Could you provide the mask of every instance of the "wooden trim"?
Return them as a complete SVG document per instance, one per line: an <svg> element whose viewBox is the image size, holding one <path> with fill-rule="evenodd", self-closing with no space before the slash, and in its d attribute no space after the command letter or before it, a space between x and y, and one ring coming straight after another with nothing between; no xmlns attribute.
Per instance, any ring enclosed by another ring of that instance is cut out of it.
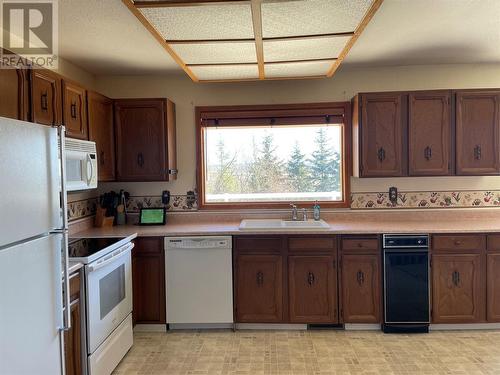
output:
<svg viewBox="0 0 500 375"><path fill-rule="evenodd" d="M241 112L270 110L283 111L294 109L317 109L322 108L331 110L334 109L343 109L344 119L342 141L342 185L343 189L342 193L343 197L342 201L335 202L327 201L320 202L322 207L331 208L346 208L350 207L350 177L352 174L352 156L351 149L352 145L351 114L351 102L329 102L327 103L287 104L281 105L259 105L237 106L201 107L195 107L196 135L196 177L199 200L198 206L200 210L209 209L243 209L266 208L283 209L289 206L289 202L259 202L251 203L247 202L237 203L204 203L205 189L204 185L205 177L205 170L204 157L205 151L203 141L205 127L202 122L203 117L203 113L210 112L239 111ZM299 207L310 207L312 203L311 201L293 201Z"/></svg>
<svg viewBox="0 0 500 375"><path fill-rule="evenodd" d="M263 44L262 19L261 7L262 0L253 0L251 3L252 20L255 40L255 44L257 59L259 74L259 79L263 80L265 77L264 59Z"/></svg>
<svg viewBox="0 0 500 375"><path fill-rule="evenodd" d="M384 0L374 0L370 8L356 29L354 34L348 42L344 47L338 58L328 72L326 77L332 77L351 49L359 37L375 14L382 4Z"/></svg>
<svg viewBox="0 0 500 375"><path fill-rule="evenodd" d="M336 37L353 36L355 32L345 32L341 33L316 34L308 35L301 35L278 37L262 37L263 42L270 41L268 42L279 41L298 40L319 39ZM180 44L206 44L229 43L234 43L255 42L255 39L251 38L231 38L229 39L194 39L172 40L166 40L167 43L171 45Z"/></svg>
<svg viewBox="0 0 500 375"><path fill-rule="evenodd" d="M221 5L219 4L228 5L239 4L243 3L247 3L251 0L167 0L155 1L139 0L135 0L134 5L138 8L150 8L171 7L194 6Z"/></svg>
<svg viewBox="0 0 500 375"><path fill-rule="evenodd" d="M260 79L258 78L247 78L243 79L226 79L204 80L200 80L196 82L203 83L223 83L246 82L251 82L260 81ZM325 75L321 75L319 76L308 76L286 77L269 77L265 78L265 81L272 81L293 80L316 79L322 79L327 77Z"/></svg>
<svg viewBox="0 0 500 375"><path fill-rule="evenodd" d="M299 63L310 62L333 61L337 58L318 58L316 59L309 59L295 60L277 61L273 61L265 62L265 65L282 64ZM187 66L192 67L201 67L222 66L241 66L256 65L256 62L248 62L228 63L215 63L187 64Z"/></svg>
<svg viewBox="0 0 500 375"><path fill-rule="evenodd" d="M134 0L122 0L123 3L151 34L158 42L182 68L194 82L198 82L198 78L184 62L174 51L152 24L147 20L134 4Z"/></svg>

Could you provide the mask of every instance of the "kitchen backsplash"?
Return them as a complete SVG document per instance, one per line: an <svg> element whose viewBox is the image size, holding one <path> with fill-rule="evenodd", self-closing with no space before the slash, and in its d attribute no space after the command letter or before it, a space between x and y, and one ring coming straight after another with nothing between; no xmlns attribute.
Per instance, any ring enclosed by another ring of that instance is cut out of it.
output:
<svg viewBox="0 0 500 375"><path fill-rule="evenodd" d="M402 192L398 193L397 203L393 204L389 199L388 192L360 193L351 193L351 209L394 209L417 208L464 208L487 207L495 207L500 206L500 190L490 191L445 191L423 192Z"/></svg>
<svg viewBox="0 0 500 375"><path fill-rule="evenodd" d="M73 221L95 215L98 198L90 198L74 201L68 203L68 213L69 221ZM170 211L193 211L198 209L196 196L192 194L187 195L172 195L169 204L165 206ZM161 200L161 196L131 196L127 202L127 212L132 213L138 213L142 207L163 207Z"/></svg>
<svg viewBox="0 0 500 375"><path fill-rule="evenodd" d="M460 208L493 207L500 207L500 190L488 191L452 191L418 192L399 192L397 204L391 203L387 192L351 193L351 209L359 210L364 209L390 209ZM68 210L69 220L73 221L95 215L98 198L89 198L68 203ZM168 211L198 211L197 198L193 193L188 195L172 195L170 202L166 207ZM127 213L138 213L141 207L163 207L160 196L131 196L127 203Z"/></svg>

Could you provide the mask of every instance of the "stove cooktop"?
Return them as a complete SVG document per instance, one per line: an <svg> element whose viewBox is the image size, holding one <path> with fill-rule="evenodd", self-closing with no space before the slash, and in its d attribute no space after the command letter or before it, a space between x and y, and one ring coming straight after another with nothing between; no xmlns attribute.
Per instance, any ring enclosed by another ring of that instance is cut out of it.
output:
<svg viewBox="0 0 500 375"><path fill-rule="evenodd" d="M69 256L71 261L78 261L87 264L96 260L130 241L137 236L132 234L132 236L124 237L78 238L70 239L68 247Z"/></svg>

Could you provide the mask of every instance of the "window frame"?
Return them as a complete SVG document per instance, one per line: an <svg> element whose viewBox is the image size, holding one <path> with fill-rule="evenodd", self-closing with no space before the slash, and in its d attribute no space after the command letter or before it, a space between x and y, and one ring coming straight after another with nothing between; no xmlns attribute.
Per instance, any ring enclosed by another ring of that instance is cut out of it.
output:
<svg viewBox="0 0 500 375"><path fill-rule="evenodd" d="M204 184L205 178L205 169L204 129L208 127L203 122L204 116L208 113L231 113L231 118L244 118L249 111L257 114L260 112L271 117L274 110L282 116L288 112L295 116L299 113L303 116L312 115L317 115L318 111L324 110L325 114L341 112L344 119L343 123L342 152L342 201L318 201L321 206L327 208L350 208L350 177L352 173L352 135L351 102L336 102L314 103L273 105L249 105L227 106L195 106L196 134L196 177L198 197L198 209L203 210L250 209L280 209L289 208L289 203L294 203L300 208L308 208L314 203L310 201L276 202L242 202L220 203L205 203L205 188Z"/></svg>

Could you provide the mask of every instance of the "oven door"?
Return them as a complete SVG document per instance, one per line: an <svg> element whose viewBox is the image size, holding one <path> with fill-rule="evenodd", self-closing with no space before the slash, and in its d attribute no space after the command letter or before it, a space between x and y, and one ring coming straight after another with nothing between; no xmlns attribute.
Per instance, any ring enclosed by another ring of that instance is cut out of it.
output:
<svg viewBox="0 0 500 375"><path fill-rule="evenodd" d="M122 247L86 266L85 270L86 274L87 320L88 352L90 354L94 352L100 345L123 321L132 312L132 289L131 250L135 244L129 243Z"/></svg>

